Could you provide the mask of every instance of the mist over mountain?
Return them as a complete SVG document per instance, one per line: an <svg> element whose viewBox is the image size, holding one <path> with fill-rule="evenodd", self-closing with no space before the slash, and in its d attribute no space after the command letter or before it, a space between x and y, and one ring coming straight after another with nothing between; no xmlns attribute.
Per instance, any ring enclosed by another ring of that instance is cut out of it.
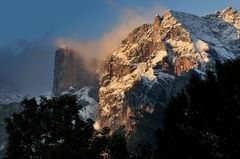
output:
<svg viewBox="0 0 240 159"><path fill-rule="evenodd" d="M5 45L0 48L0 81L4 82L6 85L13 87L12 89L14 89L20 93L25 94L29 94L36 95L48 90L52 87L54 62L54 56L55 46L50 35L46 33L46 34L41 37L37 39L31 40L17 40Z"/></svg>
<svg viewBox="0 0 240 159"><path fill-rule="evenodd" d="M83 64L90 70L94 72L102 65L104 60L121 44L121 40L125 38L129 33L133 29L139 25L146 22L150 22L156 12L161 12L165 9L159 5L155 5L150 7L144 8L134 7L118 8L120 13L116 19L103 33L96 37L92 37L88 39L82 39L78 37L78 33L74 32L75 36L67 35L60 33L56 33L56 31L49 31L39 37L31 39L20 39L12 41L0 46L0 78L3 81L11 81L11 85L22 94L31 94L38 95L43 92L51 90L53 86L54 74L54 54L58 47L61 47L66 45L74 50L75 56L79 56L84 59Z"/></svg>

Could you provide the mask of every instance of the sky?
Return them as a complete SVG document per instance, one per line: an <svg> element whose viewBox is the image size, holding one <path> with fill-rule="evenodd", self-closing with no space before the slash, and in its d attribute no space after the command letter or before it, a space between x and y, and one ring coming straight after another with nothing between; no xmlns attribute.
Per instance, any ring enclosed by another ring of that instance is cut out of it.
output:
<svg viewBox="0 0 240 159"><path fill-rule="evenodd" d="M105 45L102 41L109 41L112 37L117 38L124 38L125 34L129 32L133 28L141 23L150 23L155 14L161 14L163 10L169 9L186 12L198 15L205 15L225 8L231 6L240 11L240 0L0 0L0 83L8 83L15 86L24 93L39 93L51 89L53 80L54 58L54 53L57 47L56 41L60 38L67 39L78 39L81 43L86 42L91 45L94 40L95 47ZM108 51L117 45L118 41L124 39L114 40L111 48L107 48ZM88 47L83 49L89 51Z"/></svg>

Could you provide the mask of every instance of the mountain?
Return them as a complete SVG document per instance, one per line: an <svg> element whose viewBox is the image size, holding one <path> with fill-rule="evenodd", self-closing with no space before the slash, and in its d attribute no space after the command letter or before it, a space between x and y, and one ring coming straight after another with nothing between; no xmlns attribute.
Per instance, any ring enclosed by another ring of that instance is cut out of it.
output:
<svg viewBox="0 0 240 159"><path fill-rule="evenodd" d="M230 7L222 11L204 16L198 16L186 13L171 10L167 11L161 16L157 15L154 19L153 24L144 24L133 30L126 39L122 41L122 45L112 54L99 73L100 80L99 99L99 106L95 128L100 129L107 127L110 129L110 134L122 132L126 135L129 147L130 148L142 141L153 142L155 131L162 126L162 117L163 111L170 98L180 91L187 83L191 74L195 74L204 78L206 69L214 69L214 61L219 60L223 62L228 59L233 59L239 56L240 52L240 13Z"/></svg>
<svg viewBox="0 0 240 159"><path fill-rule="evenodd" d="M97 96L98 88L98 80L96 74L84 65L83 59L79 56L77 52L71 48L67 46L63 46L56 51L55 56L54 80L53 85L53 91L52 91L54 96L59 96L65 94L69 94L76 95L78 104L80 104L84 107L79 114L85 119L90 118L94 120L96 119L96 113L98 105L98 94Z"/></svg>
<svg viewBox="0 0 240 159"><path fill-rule="evenodd" d="M83 108L79 113L82 118L85 119L90 118L94 120L96 119L96 112L98 105L98 98L97 94L98 86L98 81L95 74L90 71L83 65L82 60L73 50L65 46L58 49L55 54L55 61L54 78L53 87L52 91L48 91L39 95L49 98L66 94L76 95L78 104L82 104ZM4 119L13 113L19 112L22 108L21 109L20 102L25 98L30 98L34 96L28 95L23 95L19 93L14 89L13 89L11 84L9 84L4 81L0 81L0 159L3 156L6 146L7 135L5 131L5 126ZM39 101L41 97L35 96L36 100Z"/></svg>
<svg viewBox="0 0 240 159"><path fill-rule="evenodd" d="M61 95L62 92L69 89L71 87L77 88L81 88L85 86L91 86L95 85L95 74L91 72L88 68L86 68L80 56L78 56L76 52L70 48L66 46L62 46L64 47L58 49L55 54L55 64L54 73L53 94L56 95Z"/></svg>

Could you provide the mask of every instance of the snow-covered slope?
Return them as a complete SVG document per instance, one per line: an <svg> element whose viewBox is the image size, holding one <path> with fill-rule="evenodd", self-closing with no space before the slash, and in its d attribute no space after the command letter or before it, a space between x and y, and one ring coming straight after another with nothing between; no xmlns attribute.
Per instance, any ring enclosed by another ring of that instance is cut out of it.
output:
<svg viewBox="0 0 240 159"><path fill-rule="evenodd" d="M151 140L156 129L161 126L162 112L169 98L185 86L191 74L195 73L200 75L204 75L204 70L214 68L214 60L224 61L239 56L240 44L240 19L239 12L232 8L228 8L223 11L201 17L191 14L174 11L167 11L161 16L157 15L154 19L154 24L145 24L137 28L123 41L121 46L113 53L104 67L100 72L99 109L95 126L97 128L109 127L111 133L118 132L124 132L128 138L130 146L139 141L145 139L151 142Z"/></svg>
<svg viewBox="0 0 240 159"><path fill-rule="evenodd" d="M95 121L96 117L96 113L98 105L97 101L93 98L90 96L90 92L92 88L88 86L89 87L84 87L80 89L75 89L74 87L70 87L69 90L65 91L62 92L62 95L67 94L71 94L76 96L77 98L77 103L81 105L83 107L79 113L79 114L83 119L87 119L89 118Z"/></svg>
<svg viewBox="0 0 240 159"><path fill-rule="evenodd" d="M23 98L24 97L20 94L16 93L0 93L0 104L5 104L16 103L20 102Z"/></svg>
<svg viewBox="0 0 240 159"><path fill-rule="evenodd" d="M7 104L11 103L20 102L23 97L23 95L22 95L14 88L12 87L14 86L10 85L12 84L5 81L2 81L0 78L0 105L3 104Z"/></svg>

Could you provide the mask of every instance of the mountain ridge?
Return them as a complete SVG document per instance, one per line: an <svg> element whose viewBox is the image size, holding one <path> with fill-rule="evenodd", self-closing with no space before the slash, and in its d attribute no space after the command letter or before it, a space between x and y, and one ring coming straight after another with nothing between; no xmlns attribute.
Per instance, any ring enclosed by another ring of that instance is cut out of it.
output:
<svg viewBox="0 0 240 159"><path fill-rule="evenodd" d="M214 69L214 60L224 61L229 59L233 59L239 56L240 43L239 36L239 30L240 20L239 12L232 8L228 8L223 11L205 16L198 16L191 14L175 11L168 10L161 16L155 16L153 24L143 24L132 31L127 38L123 40L122 44L111 56L100 73L99 106L96 123L96 128L110 127L110 133L123 132L127 138L130 146L143 140L151 140L156 129L161 126L162 117L162 113L169 99L186 85L192 73L203 76L206 69Z"/></svg>

